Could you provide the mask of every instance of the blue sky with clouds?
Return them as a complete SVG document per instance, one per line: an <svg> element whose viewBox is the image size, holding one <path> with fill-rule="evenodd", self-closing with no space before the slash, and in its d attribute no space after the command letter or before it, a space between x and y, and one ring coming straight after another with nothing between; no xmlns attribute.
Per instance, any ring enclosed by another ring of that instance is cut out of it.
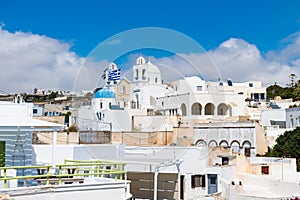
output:
<svg viewBox="0 0 300 200"><path fill-rule="evenodd" d="M288 79L282 77L288 73L298 73L300 64L300 38L299 34L300 28L300 0L278 1L260 1L256 0L248 1L233 0L229 1L212 0L176 1L161 1L157 0L147 1L62 1L55 0L49 1L27 0L29 1L0 0L0 21L2 25L0 33L0 65L10 68L5 77L0 77L3 82L0 89L7 91L31 90L35 87L71 89L78 69L88 54L101 42L111 36L130 29L142 27L162 27L172 29L187 35L195 40L204 47L217 63L224 77L231 77L239 81L260 78L265 84L269 84L275 79L280 83L286 83ZM244 76L234 70L244 65L246 72L250 66L260 75L251 72ZM190 55L195 62L201 65L201 58ZM11 78L20 76L20 82L10 83ZM24 80L18 71L27 70L23 74ZM44 75L50 78L41 80L40 75ZM163 61L171 64L172 60ZM269 78L270 73L275 77ZM38 72L39 76L33 75ZM27 58L34 55L32 59Z"/></svg>
<svg viewBox="0 0 300 200"><path fill-rule="evenodd" d="M279 47L281 39L300 30L300 0L278 1L279 0L270 1L261 1L257 0L247 1L193 0L195 1L163 1L159 0L145 1L117 1L113 0L109 1L66 1L56 0L48 1L30 0L26 1L6 0L1 0L0 13L0 20L5 23L7 31L21 31L44 35L61 40L74 43L72 49L81 56L85 56L101 41L113 35L126 30L139 27L163 27L172 29L188 35L196 40L206 49L216 48L222 42L232 37L241 38L249 42L257 45L260 50L264 52Z"/></svg>

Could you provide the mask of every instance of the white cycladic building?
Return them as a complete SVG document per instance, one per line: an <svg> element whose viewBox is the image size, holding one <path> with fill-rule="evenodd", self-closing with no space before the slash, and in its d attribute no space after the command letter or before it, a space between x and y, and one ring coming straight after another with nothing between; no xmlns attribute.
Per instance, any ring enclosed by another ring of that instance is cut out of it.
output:
<svg viewBox="0 0 300 200"><path fill-rule="evenodd" d="M261 116L261 122L262 126L266 127L266 129L277 129L275 128L282 129L294 129L299 126L300 126L300 107L294 107L290 108L280 109L275 109L263 110Z"/></svg>
<svg viewBox="0 0 300 200"><path fill-rule="evenodd" d="M247 120L247 116L256 117L254 110L259 108L249 108L260 101L264 101L266 96L266 88L261 86L261 82L255 82L235 83L230 80L226 82L219 81L215 82L206 81L197 76L187 77L175 81L167 85L163 83L161 73L158 67L141 56L137 58L132 70L132 82L128 81L118 80L120 71L115 64L110 64L106 73L106 85L102 88L95 90L91 106L84 106L79 108L78 113L78 124L80 130L93 131L130 132L134 131L147 132L174 132L174 127L179 128L180 125L190 126L193 135L188 136L196 139L191 143L196 144L201 137L195 137L199 133L191 127L198 123L212 123L228 121L238 121L242 116ZM256 142L254 133L243 135L231 134L235 131L231 130L228 133L222 136L215 134L213 139L218 142L216 146L222 146L221 141L224 140L229 142L228 147L236 145L231 143L234 137L239 141L239 148L243 153L247 147L252 148L251 154L255 154ZM210 141L206 141L207 146ZM116 80L111 77L117 77ZM129 87L131 91L127 91Z"/></svg>
<svg viewBox="0 0 300 200"><path fill-rule="evenodd" d="M64 159L70 158L72 148L69 145L62 153L57 147L55 138L59 129L63 129L65 125L38 120L33 118L33 104L20 101L14 101L17 103L5 102L0 102L0 167L4 167L0 171L1 178L0 185L0 195L1 199L14 199L18 200L39 199L49 200L58 199L69 199L78 200L86 198L93 200L101 198L106 199L131 199L129 187L130 181L126 180L117 180L110 178L106 178L98 177L94 178L90 177L84 177L84 183L80 184L78 183L54 185L36 185L37 180L33 180L32 176L41 175L37 170L41 166L31 167L34 165L49 165L53 166L60 163L64 163ZM53 143L50 145L42 146L39 151L34 151L32 143L32 132L53 131ZM53 173L48 169L46 173ZM23 168L19 166L29 166Z"/></svg>
<svg viewBox="0 0 300 200"><path fill-rule="evenodd" d="M198 120L205 119L210 119L223 120L228 117L249 116L254 116L253 111L248 109L248 105L255 101L265 100L266 94L266 88L261 86L261 82L255 82L235 83L230 80L226 82L207 82L196 76L184 78L173 82L172 84L168 85L162 83L162 77L159 68L148 60L148 62L140 55L133 67L132 81L130 84L130 95L129 102L118 102L115 96L122 96L122 87L119 92L115 89L120 80L107 80L104 88L96 91L91 105L97 119L106 123L112 123L111 119L104 117L110 112L117 112L114 110L127 110L128 125L123 128L128 130L132 123L132 116L153 115L158 114L168 116L182 116L188 119L194 119ZM111 77L112 72L120 72L115 64L110 64L106 73L106 77ZM119 97L118 99L127 99ZM102 116L97 114L101 112Z"/></svg>
<svg viewBox="0 0 300 200"><path fill-rule="evenodd" d="M257 152L256 149L257 148L255 124L248 122L243 122L235 123L211 123L195 124L194 131L195 145L200 146L207 147L205 146L211 147L215 147L219 146L227 149L231 149L234 152L242 153L247 156L253 155L255 156Z"/></svg>
<svg viewBox="0 0 300 200"><path fill-rule="evenodd" d="M241 116L245 115L245 110L246 104L244 95L240 95L235 93L231 91L225 91L223 86L213 85L202 80L198 77L188 77L174 82L173 87L174 91L164 96L158 97L158 101L157 106L159 111L160 111L165 115L178 115L187 116L193 118L198 118L203 119L210 118L214 118L219 116L223 117L236 116Z"/></svg>
<svg viewBox="0 0 300 200"><path fill-rule="evenodd" d="M93 159L121 161L126 163L125 169L127 173L128 178L131 182L130 191L135 199L234 199L281 199L285 198L299 197L299 186L300 174L296 172L296 159L286 158L246 157L241 154L232 152L221 148L195 147L178 147L174 146L164 147L148 147L134 146L112 145L58 145L56 150L61 152L57 157L61 162L64 159L79 160L84 158L88 160ZM34 151L36 155L36 162L47 162L47 156L45 156L51 147L47 145L34 145Z"/></svg>
<svg viewBox="0 0 300 200"><path fill-rule="evenodd" d="M33 103L22 103L22 101L14 101L17 103L5 102L0 102L0 166L17 166L32 165L32 132L37 131L52 131L55 135L58 129L62 129L64 125L33 119ZM28 174L30 171L25 170L24 174Z"/></svg>
<svg viewBox="0 0 300 200"><path fill-rule="evenodd" d="M269 144L267 145L271 147L275 145L275 141L279 135L283 134L286 131L292 130L300 126L300 107L294 107L290 108L286 108L274 109L262 110L261 117L261 125L263 126L266 131Z"/></svg>

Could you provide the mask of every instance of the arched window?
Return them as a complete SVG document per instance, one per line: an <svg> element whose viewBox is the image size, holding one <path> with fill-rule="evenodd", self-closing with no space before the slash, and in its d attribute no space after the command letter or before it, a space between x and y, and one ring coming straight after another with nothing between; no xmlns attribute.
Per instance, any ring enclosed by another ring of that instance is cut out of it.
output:
<svg viewBox="0 0 300 200"><path fill-rule="evenodd" d="M146 70L144 68L142 71L142 79L145 80L146 80L145 74Z"/></svg>
<svg viewBox="0 0 300 200"><path fill-rule="evenodd" d="M121 91L120 92L121 94L125 94L126 92L126 86L124 85L121 86Z"/></svg>
<svg viewBox="0 0 300 200"><path fill-rule="evenodd" d="M186 105L183 103L182 103L180 108L182 113L182 116L186 116L187 115L186 110Z"/></svg>
<svg viewBox="0 0 300 200"><path fill-rule="evenodd" d="M219 115L226 115L228 110L228 108L226 104L224 103L220 103L222 104L219 104L217 109L218 111L217 110L218 114Z"/></svg>
<svg viewBox="0 0 300 200"><path fill-rule="evenodd" d="M139 74L138 73L138 69L136 69L135 72L135 78L137 81Z"/></svg>
<svg viewBox="0 0 300 200"><path fill-rule="evenodd" d="M215 109L215 108L214 104L210 103L208 103L207 105L206 103L205 110L205 115L214 115Z"/></svg>
<svg viewBox="0 0 300 200"><path fill-rule="evenodd" d="M136 102L137 106L136 106L138 110L140 107L139 102L139 98L138 94L134 95L136 96Z"/></svg>
<svg viewBox="0 0 300 200"><path fill-rule="evenodd" d="M155 78L155 82L156 84L158 80L156 76Z"/></svg>
<svg viewBox="0 0 300 200"><path fill-rule="evenodd" d="M240 143L238 141L234 140L234 142L233 140L230 146L231 150L234 152L240 152Z"/></svg>
<svg viewBox="0 0 300 200"><path fill-rule="evenodd" d="M228 148L229 146L228 142L226 140L222 140L219 145L220 146L224 148Z"/></svg>
<svg viewBox="0 0 300 200"><path fill-rule="evenodd" d="M248 141L244 141L242 145L244 150L244 155L248 157L251 155L251 143Z"/></svg>
<svg viewBox="0 0 300 200"><path fill-rule="evenodd" d="M137 62L135 62L139 65L144 64L146 63L145 59L141 56L137 58Z"/></svg>
<svg viewBox="0 0 300 200"><path fill-rule="evenodd" d="M203 140L202 139L198 140L195 144L197 146L203 147L207 146L206 142Z"/></svg>
<svg viewBox="0 0 300 200"><path fill-rule="evenodd" d="M251 148L251 143L248 141L244 141L242 145L243 145L244 148Z"/></svg>
<svg viewBox="0 0 300 200"><path fill-rule="evenodd" d="M208 144L209 147L217 147L218 145L216 141L215 140L211 140Z"/></svg>
<svg viewBox="0 0 300 200"><path fill-rule="evenodd" d="M200 103L194 103L192 106L192 115L201 115L201 111L202 107Z"/></svg>

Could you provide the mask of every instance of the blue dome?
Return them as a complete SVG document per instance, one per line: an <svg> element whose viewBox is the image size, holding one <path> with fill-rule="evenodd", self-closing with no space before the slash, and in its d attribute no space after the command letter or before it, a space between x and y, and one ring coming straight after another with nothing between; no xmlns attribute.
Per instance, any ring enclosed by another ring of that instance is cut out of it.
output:
<svg viewBox="0 0 300 200"><path fill-rule="evenodd" d="M99 90L94 94L94 98L115 98L115 93L108 88L103 88Z"/></svg>

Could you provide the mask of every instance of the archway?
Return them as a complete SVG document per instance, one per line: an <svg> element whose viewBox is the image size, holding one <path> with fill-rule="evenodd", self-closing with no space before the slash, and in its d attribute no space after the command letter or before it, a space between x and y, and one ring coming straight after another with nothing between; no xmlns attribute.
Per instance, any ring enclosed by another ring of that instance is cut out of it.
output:
<svg viewBox="0 0 300 200"><path fill-rule="evenodd" d="M228 110L228 106L224 103L222 103L218 105L217 112L218 115L226 115Z"/></svg>
<svg viewBox="0 0 300 200"><path fill-rule="evenodd" d="M219 145L220 146L224 148L228 148L229 146L228 142L226 140L222 140Z"/></svg>
<svg viewBox="0 0 300 200"><path fill-rule="evenodd" d="M209 147L217 147L218 145L216 141L215 140L211 140L208 144Z"/></svg>
<svg viewBox="0 0 300 200"><path fill-rule="evenodd" d="M244 155L248 157L251 155L251 143L248 141L244 141L242 145L242 146L244 150Z"/></svg>
<svg viewBox="0 0 300 200"><path fill-rule="evenodd" d="M203 140L202 139L198 140L195 144L195 146L198 146L203 147L207 146L207 143Z"/></svg>
<svg viewBox="0 0 300 200"><path fill-rule="evenodd" d="M240 152L240 143L238 141L234 140L233 142L232 140L230 147L233 152Z"/></svg>
<svg viewBox="0 0 300 200"><path fill-rule="evenodd" d="M192 115L201 115L201 111L202 107L200 103L194 103L192 106Z"/></svg>
<svg viewBox="0 0 300 200"><path fill-rule="evenodd" d="M186 116L187 114L186 106L183 102L180 107L182 114L182 116Z"/></svg>
<svg viewBox="0 0 300 200"><path fill-rule="evenodd" d="M215 109L215 108L214 104L210 103L207 103L205 107L205 115L214 115Z"/></svg>

